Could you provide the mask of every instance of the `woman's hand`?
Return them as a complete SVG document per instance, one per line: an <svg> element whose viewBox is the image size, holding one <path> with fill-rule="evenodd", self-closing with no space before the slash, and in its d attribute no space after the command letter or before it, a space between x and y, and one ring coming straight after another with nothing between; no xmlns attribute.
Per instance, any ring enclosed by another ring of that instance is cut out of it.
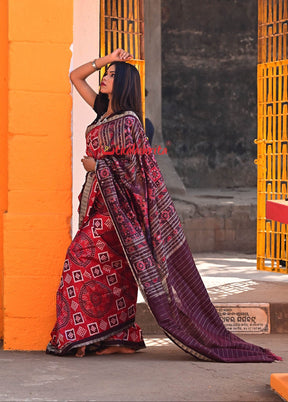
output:
<svg viewBox="0 0 288 402"><path fill-rule="evenodd" d="M96 92L90 86L86 81L87 77L96 71L92 61L91 61L77 68L70 73L70 77L71 81L79 93L86 102L93 108L96 96ZM133 56L124 50L119 48L109 54L94 61L98 70L110 63L117 61L123 61L125 62L133 58Z"/></svg>
<svg viewBox="0 0 288 402"><path fill-rule="evenodd" d="M133 56L126 51L122 49L118 48L110 54L110 59L111 57L112 62L115 61L127 61L134 58L133 57Z"/></svg>
<svg viewBox="0 0 288 402"><path fill-rule="evenodd" d="M91 171L95 171L96 167L96 163L95 159L86 155L81 159L81 161L86 171L90 172Z"/></svg>

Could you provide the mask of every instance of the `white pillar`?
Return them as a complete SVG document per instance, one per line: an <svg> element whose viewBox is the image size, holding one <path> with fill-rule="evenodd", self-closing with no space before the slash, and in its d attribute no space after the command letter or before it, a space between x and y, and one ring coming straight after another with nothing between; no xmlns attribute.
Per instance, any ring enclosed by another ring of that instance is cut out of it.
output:
<svg viewBox="0 0 288 402"><path fill-rule="evenodd" d="M99 57L100 50L100 0L74 0L73 46L72 69L80 65ZM73 206L72 213L72 235L74 236L78 228L78 197L85 179L85 172L81 162L81 158L85 153L85 132L86 128L95 118L95 113L91 108L80 96L73 87L72 94L73 99L72 122L72 161L73 179L72 190L73 194L72 199ZM99 82L99 73L97 72L87 79L90 85L98 92Z"/></svg>

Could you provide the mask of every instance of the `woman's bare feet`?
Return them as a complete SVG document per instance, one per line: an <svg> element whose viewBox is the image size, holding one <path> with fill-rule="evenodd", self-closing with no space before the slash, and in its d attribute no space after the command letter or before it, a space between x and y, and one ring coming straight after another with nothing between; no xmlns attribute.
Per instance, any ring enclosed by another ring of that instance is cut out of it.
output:
<svg viewBox="0 0 288 402"><path fill-rule="evenodd" d="M135 353L135 350L127 347L121 346L111 346L106 348L101 351L96 352L96 355L102 355L119 354L131 354Z"/></svg>
<svg viewBox="0 0 288 402"><path fill-rule="evenodd" d="M80 357L80 358L85 356L85 352L86 346L83 346L78 348L76 353L75 356L76 357Z"/></svg>

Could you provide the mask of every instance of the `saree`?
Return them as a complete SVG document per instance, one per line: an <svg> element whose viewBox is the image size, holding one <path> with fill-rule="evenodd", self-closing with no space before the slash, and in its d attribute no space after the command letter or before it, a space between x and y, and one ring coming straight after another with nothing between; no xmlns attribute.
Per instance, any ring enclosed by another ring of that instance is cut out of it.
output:
<svg viewBox="0 0 288 402"><path fill-rule="evenodd" d="M80 206L80 221L88 222L85 217L93 216L93 205L98 202L93 188L98 187L117 236L114 246L123 250L123 265L125 260L146 302L159 325L167 336L179 347L196 358L202 360L224 362L270 362L281 359L268 350L246 342L227 330L212 303L195 264L172 200L168 192L154 155L155 151L150 146L140 122L135 113L128 111L89 126L87 130L87 155L96 158L96 172L88 173L86 183L90 181L88 196L82 195L82 201L86 199L82 214ZM138 347L142 347L142 339L137 339ZM105 310L103 303L100 308Z"/></svg>

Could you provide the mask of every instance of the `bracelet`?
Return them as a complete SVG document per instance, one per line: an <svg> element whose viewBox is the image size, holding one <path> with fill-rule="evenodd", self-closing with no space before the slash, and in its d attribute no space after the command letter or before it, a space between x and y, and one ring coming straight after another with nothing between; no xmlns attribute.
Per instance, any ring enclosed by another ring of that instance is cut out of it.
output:
<svg viewBox="0 0 288 402"><path fill-rule="evenodd" d="M96 70L99 70L96 64L96 58L92 63L92 67Z"/></svg>

